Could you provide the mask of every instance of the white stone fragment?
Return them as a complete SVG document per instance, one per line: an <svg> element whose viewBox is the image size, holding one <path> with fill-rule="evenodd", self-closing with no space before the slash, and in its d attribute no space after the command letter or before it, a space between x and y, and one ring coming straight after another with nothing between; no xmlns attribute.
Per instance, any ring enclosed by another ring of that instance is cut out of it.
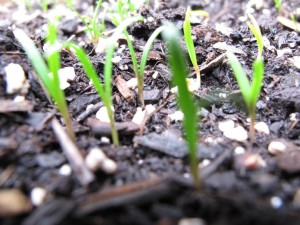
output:
<svg viewBox="0 0 300 225"><path fill-rule="evenodd" d="M94 105L95 104L89 104L88 106L87 104L86 110L87 110L91 109Z"/></svg>
<svg viewBox="0 0 300 225"><path fill-rule="evenodd" d="M277 196L273 196L272 198L271 196L270 202L271 206L276 209L281 208L283 206L283 202L281 198Z"/></svg>
<svg viewBox="0 0 300 225"><path fill-rule="evenodd" d="M155 71L152 75L153 80L154 79L158 79L157 78L159 74L158 71Z"/></svg>
<svg viewBox="0 0 300 225"><path fill-rule="evenodd" d="M106 137L101 137L100 141L101 139L101 142L108 144L110 143L110 139Z"/></svg>
<svg viewBox="0 0 300 225"><path fill-rule="evenodd" d="M248 137L248 134L246 130L241 126L237 126L237 127L230 129L227 130L223 133L225 137L229 138L229 139L241 142L246 141Z"/></svg>
<svg viewBox="0 0 300 225"><path fill-rule="evenodd" d="M263 134L269 135L270 133L270 131L268 125L264 122L259 122L254 125L255 130L256 130L260 133L265 133Z"/></svg>
<svg viewBox="0 0 300 225"><path fill-rule="evenodd" d="M187 82L188 90L191 92L197 91L200 87L200 83L196 80L198 79L191 78L187 78L186 80Z"/></svg>
<svg viewBox="0 0 300 225"><path fill-rule="evenodd" d="M254 7L255 7L256 10L258 10L262 9L264 1L262 0L251 0L247 3L246 8L247 9Z"/></svg>
<svg viewBox="0 0 300 225"><path fill-rule="evenodd" d="M117 170L117 166L116 162L113 161L113 160L106 158L103 162L101 168L105 173L110 174L115 173Z"/></svg>
<svg viewBox="0 0 300 225"><path fill-rule="evenodd" d="M179 121L183 121L184 117L184 114L180 111L176 111L172 114L168 115L168 116L171 120L172 121L178 122Z"/></svg>
<svg viewBox="0 0 300 225"><path fill-rule="evenodd" d="M241 147L242 146L237 146L234 150L234 152L236 155L243 154L246 152L245 148Z"/></svg>
<svg viewBox="0 0 300 225"><path fill-rule="evenodd" d="M156 109L155 106L151 105L153 104L149 104L145 106L146 113L149 114L153 113Z"/></svg>
<svg viewBox="0 0 300 225"><path fill-rule="evenodd" d="M278 49L277 52L277 58L278 58L286 54L292 54L292 50L289 48L285 48L283 49Z"/></svg>
<svg viewBox="0 0 300 225"><path fill-rule="evenodd" d="M179 220L178 225L206 225L206 223L203 219L199 218L183 218Z"/></svg>
<svg viewBox="0 0 300 225"><path fill-rule="evenodd" d="M143 111L141 107L138 107L136 112L132 120L132 122L137 123L135 124L141 125L141 124L146 116L146 112L144 109Z"/></svg>
<svg viewBox="0 0 300 225"><path fill-rule="evenodd" d="M44 201L47 194L46 190L42 188L38 187L36 187L31 191L30 196L32 204L36 206L40 206Z"/></svg>
<svg viewBox="0 0 300 225"><path fill-rule="evenodd" d="M69 166L71 165L65 164L61 166L59 170L59 174L63 176L70 176L72 172L72 168Z"/></svg>
<svg viewBox="0 0 300 225"><path fill-rule="evenodd" d="M25 98L24 96L17 95L19 96L17 96L14 98L14 102L22 102L26 99Z"/></svg>
<svg viewBox="0 0 300 225"><path fill-rule="evenodd" d="M300 56L294 56L291 60L291 61L297 69L300 69Z"/></svg>
<svg viewBox="0 0 300 225"><path fill-rule="evenodd" d="M96 171L101 167L103 162L105 161L107 157L106 156L101 149L97 148L93 148L87 155L85 159L85 163L88 168L92 171Z"/></svg>
<svg viewBox="0 0 300 225"><path fill-rule="evenodd" d="M216 23L215 27L217 31L223 34L224 34L224 35L229 37L233 30L233 29L228 27L223 23Z"/></svg>
<svg viewBox="0 0 300 225"><path fill-rule="evenodd" d="M97 119L102 122L108 122L109 124L110 120L107 112L107 108L104 106L102 107L97 111L96 116ZM112 110L114 111L114 109L112 106Z"/></svg>
<svg viewBox="0 0 300 225"><path fill-rule="evenodd" d="M137 78L133 78L129 79L126 83L126 86L130 89L134 90L137 86Z"/></svg>
<svg viewBox="0 0 300 225"><path fill-rule="evenodd" d="M58 72L60 84L60 88L63 90L64 90L70 86L70 83L69 85L68 80L74 80L75 76L75 71L73 67L67 67L60 69Z"/></svg>
<svg viewBox="0 0 300 225"><path fill-rule="evenodd" d="M111 174L117 171L117 164L112 160L108 158L100 148L93 148L88 154L85 159L86 166L92 171L94 171L94 172L100 169L106 173Z"/></svg>
<svg viewBox="0 0 300 225"><path fill-rule="evenodd" d="M214 44L213 47L213 48L222 50L227 51L229 51L236 54L240 54L246 56L246 53L241 50L238 48L232 45L229 45L225 42L218 42Z"/></svg>
<svg viewBox="0 0 300 225"><path fill-rule="evenodd" d="M95 52L98 54L106 52L107 48L108 47L110 43L108 39L103 38L99 38L97 45L95 49Z"/></svg>
<svg viewBox="0 0 300 225"><path fill-rule="evenodd" d="M122 59L121 56L116 56L112 58L111 61L115 64L119 63Z"/></svg>
<svg viewBox="0 0 300 225"><path fill-rule="evenodd" d="M123 71L128 70L128 66L125 64L123 65L121 65L120 64L119 69Z"/></svg>
<svg viewBox="0 0 300 225"><path fill-rule="evenodd" d="M11 63L4 68L6 74L5 78L6 82L6 92L9 94L19 93L25 95L28 93L29 84L27 82L23 68L18 64L12 63Z"/></svg>
<svg viewBox="0 0 300 225"><path fill-rule="evenodd" d="M278 155L282 153L287 150L287 146L283 143L279 141L272 141L268 146L268 150L270 154L274 155Z"/></svg>
<svg viewBox="0 0 300 225"><path fill-rule="evenodd" d="M226 130L230 130L234 128L235 124L233 120L226 120L221 122L220 122L218 126L219 130L223 132L228 131Z"/></svg>
<svg viewBox="0 0 300 225"><path fill-rule="evenodd" d="M199 165L199 167L200 169L205 167L209 165L211 162L210 160L206 159L204 159Z"/></svg>

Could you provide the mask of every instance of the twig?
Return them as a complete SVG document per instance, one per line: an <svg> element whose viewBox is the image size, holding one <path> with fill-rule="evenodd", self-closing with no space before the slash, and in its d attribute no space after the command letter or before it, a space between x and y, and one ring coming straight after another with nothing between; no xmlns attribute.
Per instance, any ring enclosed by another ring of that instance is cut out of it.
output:
<svg viewBox="0 0 300 225"><path fill-rule="evenodd" d="M103 105L103 102L99 102L88 109L86 110L77 117L77 122L80 122L87 118L90 114L94 113L100 109Z"/></svg>
<svg viewBox="0 0 300 225"><path fill-rule="evenodd" d="M52 127L61 146L63 150L63 151L67 158L73 170L76 174L78 179L81 184L81 185L85 186L92 182L94 180L94 176L85 164L84 160L80 153L78 148L77 147L57 120L55 117L52 121Z"/></svg>

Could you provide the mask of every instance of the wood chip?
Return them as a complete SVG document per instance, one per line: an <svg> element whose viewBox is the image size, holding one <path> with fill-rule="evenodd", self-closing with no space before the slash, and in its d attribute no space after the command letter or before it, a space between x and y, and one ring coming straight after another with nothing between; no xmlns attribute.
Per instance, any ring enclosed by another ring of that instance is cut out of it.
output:
<svg viewBox="0 0 300 225"><path fill-rule="evenodd" d="M127 100L133 100L135 95L134 92L129 89L127 85L125 80L119 75L115 78L115 82L118 90L123 97Z"/></svg>
<svg viewBox="0 0 300 225"><path fill-rule="evenodd" d="M20 190L16 189L9 189L5 190L1 190L0 193L0 216L7 217L9 217L18 215L31 211L32 207L30 201Z"/></svg>
<svg viewBox="0 0 300 225"><path fill-rule="evenodd" d="M33 109L33 104L31 101L25 100L20 102L16 102L12 100L0 100L0 113L17 112L31 112Z"/></svg>
<svg viewBox="0 0 300 225"><path fill-rule="evenodd" d="M295 22L291 20L281 16L278 16L277 18L278 22L282 24L284 26L293 30L298 31L300 28L300 23Z"/></svg>

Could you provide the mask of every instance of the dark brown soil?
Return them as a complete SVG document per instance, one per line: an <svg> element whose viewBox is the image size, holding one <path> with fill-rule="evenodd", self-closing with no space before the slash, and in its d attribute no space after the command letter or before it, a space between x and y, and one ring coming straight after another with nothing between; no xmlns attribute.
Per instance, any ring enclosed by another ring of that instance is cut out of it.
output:
<svg viewBox="0 0 300 225"><path fill-rule="evenodd" d="M151 104L160 109L149 118L139 134L134 131L131 135L120 134L121 147L117 148L105 143L101 137L106 134L93 120L101 102L79 63L66 52L62 52L62 67L73 66L77 75L65 92L76 135L76 142L84 158L92 147L99 147L118 164L118 172L109 175L102 172L96 172L94 181L85 187L81 185L75 172L65 177L59 173L61 166L69 163L52 129L51 120L56 117L63 124L59 114L48 100L35 75L29 60L15 39L12 30L17 26L28 32L42 52L45 34L41 27L48 22L42 12L32 20L18 22L13 19L13 13L17 11L17 6L9 1L4 1L0 17L0 191L18 189L29 198L32 190L37 187L45 189L47 193L44 203L22 214L3 215L0 203L0 223L4 225L22 224L26 225L91 224L155 224L160 225L183 224L184 219L201 218L195 224L219 225L252 224L300 224L300 125L297 121L300 111L300 66L296 67L291 59L295 56L300 56L300 34L284 26L276 20L278 13L272 0L263 1L263 7L252 11L271 47L264 47L265 75L262 91L257 106L256 119L266 123L271 131L269 135L257 132L252 148L248 140L243 142L234 141L224 137L217 124L230 118L248 130L247 113L232 70L222 55L226 52L213 46L220 41L234 47L242 54L236 54L250 77L253 62L257 54L257 45L245 22L239 20L244 14L247 2L238 0L214 0L209 1L187 1L182 5L175 1L160 2L158 8L142 6L138 12L146 18L153 17L148 22L133 24L128 31L134 38L134 47L140 59L142 48L153 31L165 21L171 21L181 30L187 5L210 13L210 22L192 25L198 62L202 69L202 88L193 95L201 116L199 124L199 164L210 162L208 166L201 166L202 188L198 190L194 188L189 170L186 145L182 140L183 133L181 122L172 122L168 115L178 110L175 95L168 93L171 86L171 77L166 60L165 43L159 38L153 46L145 72L145 94L146 104ZM113 67L114 84L113 91L116 122L130 122L139 105L137 93L130 99L125 99L116 87L116 77L119 76L126 81L134 77L133 67L127 46L121 54L122 60ZM20 64L24 70L30 86L25 102L17 104L13 100L17 94L7 94L4 68L10 63ZM100 77L103 77L104 55L94 53L94 47L83 32L75 33L82 24L77 20L69 20L64 16L60 24L59 35L62 40L67 40L71 35L76 33L75 41L86 41L85 47ZM298 1L288 0L282 4L281 16L289 17L300 5ZM267 150L271 141L280 141L287 146L287 150L275 156ZM216 30L216 25L221 23L233 29L228 36ZM89 13L87 5L80 2L75 6L82 14ZM86 107L93 103L95 110L85 115ZM245 149L245 154L236 154L235 149L239 146ZM264 161L254 160L248 165L248 157L260 157ZM218 57L222 59L207 68L208 64ZM155 80L152 76L156 70L160 73ZM127 65L129 70L121 70L120 65ZM296 121L291 120L290 115L296 115ZM286 54L278 55L282 49ZM191 75L194 70L190 64Z"/></svg>

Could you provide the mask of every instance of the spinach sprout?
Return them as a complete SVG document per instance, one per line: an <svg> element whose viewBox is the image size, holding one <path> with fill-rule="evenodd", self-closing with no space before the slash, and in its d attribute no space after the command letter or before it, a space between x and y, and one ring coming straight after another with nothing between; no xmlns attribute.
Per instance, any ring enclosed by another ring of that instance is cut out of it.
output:
<svg viewBox="0 0 300 225"><path fill-rule="evenodd" d="M168 25L164 30L162 34L164 39L167 43L168 50L169 54L168 60L173 76L173 81L174 85L178 86L178 102L181 109L184 115L184 120L183 124L186 136L186 140L188 145L189 150L189 154L190 168L194 181L196 187L200 187L200 180L198 172L197 149L197 109L194 103L191 95L188 89L186 80L187 74L185 61L180 43L180 34L177 28L173 25Z"/></svg>
<svg viewBox="0 0 300 225"><path fill-rule="evenodd" d="M48 28L47 40L49 44L49 48L46 52L46 58L48 66L39 51L36 47L34 43L27 35L23 30L17 29L14 31L14 35L25 51L27 55L31 61L32 65L41 81L43 85L54 101L64 120L68 133L73 140L75 140L75 135L72 126L72 124L67 105L64 93L61 89L58 75L58 71L61 67L60 62L60 56L59 49L57 46L58 43L57 38L57 32L55 22L49 23Z"/></svg>

